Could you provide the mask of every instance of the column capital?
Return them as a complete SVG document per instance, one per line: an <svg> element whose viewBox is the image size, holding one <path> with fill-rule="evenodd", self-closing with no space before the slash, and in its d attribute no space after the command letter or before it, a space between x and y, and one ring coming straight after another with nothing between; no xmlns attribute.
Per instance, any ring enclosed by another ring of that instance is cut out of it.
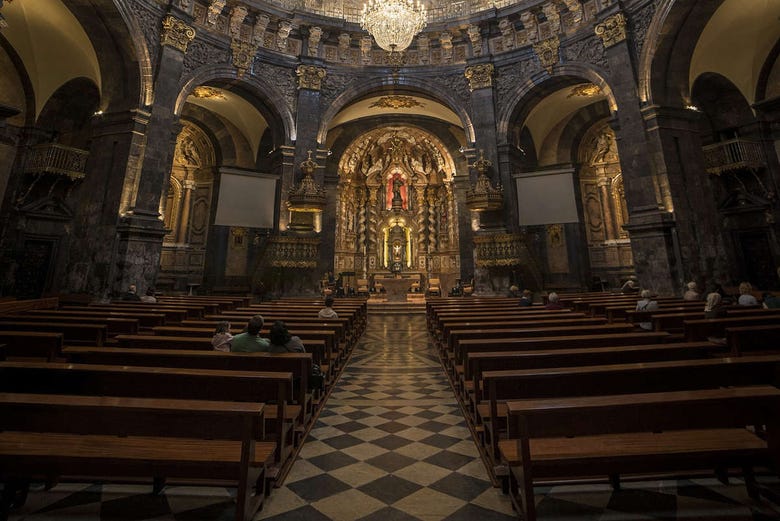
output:
<svg viewBox="0 0 780 521"><path fill-rule="evenodd" d="M296 70L296 74L298 78L298 89L306 89L316 91L320 91L323 78L326 76L327 72L325 68L319 67L312 65L299 65Z"/></svg>
<svg viewBox="0 0 780 521"><path fill-rule="evenodd" d="M623 13L619 12L608 17L602 22L595 26L595 33L602 41L605 48L609 48L627 39L626 24L626 19Z"/></svg>
<svg viewBox="0 0 780 521"><path fill-rule="evenodd" d="M189 25L183 21L171 15L168 15L163 18L162 22L161 45L172 47L186 54L188 45L195 37L196 33L195 28Z"/></svg>
<svg viewBox="0 0 780 521"><path fill-rule="evenodd" d="M494 67L492 63L485 63L466 67L464 74L469 82L470 91L493 87L493 81Z"/></svg>
<svg viewBox="0 0 780 521"><path fill-rule="evenodd" d="M534 43L533 48L542 66L551 74L554 66L559 63L559 53L560 41L557 36L553 36L553 37Z"/></svg>

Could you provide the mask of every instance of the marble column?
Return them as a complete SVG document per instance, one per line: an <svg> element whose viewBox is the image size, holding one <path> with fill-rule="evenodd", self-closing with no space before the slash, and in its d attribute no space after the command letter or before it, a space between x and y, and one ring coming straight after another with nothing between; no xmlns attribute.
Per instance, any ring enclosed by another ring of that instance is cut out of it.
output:
<svg viewBox="0 0 780 521"><path fill-rule="evenodd" d="M173 159L176 137L181 129L177 116L174 112L188 44L195 36L195 29L188 24L189 16L186 21L169 14L163 18L159 56L154 86L155 100L152 106L146 137L146 144L140 171L129 210L123 217L118 227L119 241L116 260L119 270L114 280L114 290L119 291L131 284L139 284L139 292L154 284L158 272L165 228L159 213L160 200L166 193Z"/></svg>
<svg viewBox="0 0 780 521"><path fill-rule="evenodd" d="M597 178L597 183L600 194L606 240L613 240L618 238L618 231L615 226L617 222L614 217L614 213L612 207L612 198L610 194L610 180L607 176Z"/></svg>

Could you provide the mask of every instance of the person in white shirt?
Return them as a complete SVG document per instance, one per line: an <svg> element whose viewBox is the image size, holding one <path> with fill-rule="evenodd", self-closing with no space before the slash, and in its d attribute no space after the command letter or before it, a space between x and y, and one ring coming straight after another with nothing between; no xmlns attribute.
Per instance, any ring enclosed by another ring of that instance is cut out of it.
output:
<svg viewBox="0 0 780 521"><path fill-rule="evenodd" d="M332 307L335 300L329 296L325 298L325 307L319 311L318 316L320 318L328 319L331 318L338 318L338 315Z"/></svg>
<svg viewBox="0 0 780 521"><path fill-rule="evenodd" d="M748 282L742 282L739 286L740 295L738 299L738 305L743 306L757 306L758 302L756 298L752 295L752 285Z"/></svg>

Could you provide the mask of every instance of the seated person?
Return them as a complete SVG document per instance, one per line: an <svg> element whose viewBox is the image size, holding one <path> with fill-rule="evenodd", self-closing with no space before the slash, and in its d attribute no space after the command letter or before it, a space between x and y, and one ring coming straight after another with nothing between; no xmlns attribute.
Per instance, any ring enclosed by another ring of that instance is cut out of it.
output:
<svg viewBox="0 0 780 521"><path fill-rule="evenodd" d="M640 294L641 299L637 303L636 307L636 311L654 311L658 309L658 305L657 301L651 299L651 292L648 290L642 290ZM653 326L652 322L647 321L638 323L640 328L646 330L652 330Z"/></svg>
<svg viewBox="0 0 780 521"><path fill-rule="evenodd" d="M621 286L621 293L626 294L635 293L639 292L639 288L635 278L630 278Z"/></svg>
<svg viewBox="0 0 780 521"><path fill-rule="evenodd" d="M522 291L522 296L519 302L519 306L524 307L533 306L533 294L530 290L526 289Z"/></svg>
<svg viewBox="0 0 780 521"><path fill-rule="evenodd" d="M338 315L333 308L334 301L333 297L329 296L325 298L324 305L326 306L318 312L318 318L329 319L333 319L338 318Z"/></svg>
<svg viewBox="0 0 780 521"><path fill-rule="evenodd" d="M752 285L748 282L742 282L739 286L740 295L738 299L738 305L743 306L757 306L758 302L756 298L752 295Z"/></svg>
<svg viewBox="0 0 780 521"><path fill-rule="evenodd" d="M269 332L269 336L270 344L267 351L273 353L296 352L305 352L304 346L301 340L298 336L292 336L287 329L286 324L282 321L275 321Z"/></svg>
<svg viewBox="0 0 780 521"><path fill-rule="evenodd" d="M234 352L259 352L268 350L270 344L268 340L259 336L265 321L261 315L255 315L249 319L245 332L239 334L233 337L231 344L231 350Z"/></svg>
<svg viewBox="0 0 780 521"><path fill-rule="evenodd" d="M156 303L157 301L155 294L155 288L153 287L149 287L146 292L145 295L140 297L140 301L147 303Z"/></svg>
<svg viewBox="0 0 780 521"><path fill-rule="evenodd" d="M137 288L135 284L131 284L126 292L121 295L120 299L123 301L140 301L141 299L137 294Z"/></svg>
<svg viewBox="0 0 780 521"><path fill-rule="evenodd" d="M552 310L557 310L564 309L562 305L559 301L559 295L555 292L550 292L548 295L548 302L545 306L545 309Z"/></svg>
<svg viewBox="0 0 780 521"><path fill-rule="evenodd" d="M704 311L704 315L705 319L719 318L726 315L726 311L722 305L723 301L721 295L716 292L712 292L707 295Z"/></svg>
<svg viewBox="0 0 780 521"><path fill-rule="evenodd" d="M698 291L696 282L692 281L686 285L686 290L683 295L683 300L688 301L696 301L701 299L701 295Z"/></svg>
<svg viewBox="0 0 780 521"><path fill-rule="evenodd" d="M231 348L231 343L233 336L230 332L230 323L227 321L221 321L217 323L214 335L212 339L212 345L215 350L226 352L230 352Z"/></svg>
<svg viewBox="0 0 780 521"><path fill-rule="evenodd" d="M511 285L508 292L508 297L513 298L519 296L519 290L518 286L514 285Z"/></svg>

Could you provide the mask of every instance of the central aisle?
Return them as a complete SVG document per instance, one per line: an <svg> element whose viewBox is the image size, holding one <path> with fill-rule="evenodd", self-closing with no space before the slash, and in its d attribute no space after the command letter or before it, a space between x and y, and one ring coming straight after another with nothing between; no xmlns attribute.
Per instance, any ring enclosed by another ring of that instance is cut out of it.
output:
<svg viewBox="0 0 780 521"><path fill-rule="evenodd" d="M459 407L434 351L428 342L424 314L394 315L370 313L366 330L302 449L283 487L273 491L260 515L261 519L308 520L425 520L514 520L509 500L496 488L492 487Z"/></svg>

